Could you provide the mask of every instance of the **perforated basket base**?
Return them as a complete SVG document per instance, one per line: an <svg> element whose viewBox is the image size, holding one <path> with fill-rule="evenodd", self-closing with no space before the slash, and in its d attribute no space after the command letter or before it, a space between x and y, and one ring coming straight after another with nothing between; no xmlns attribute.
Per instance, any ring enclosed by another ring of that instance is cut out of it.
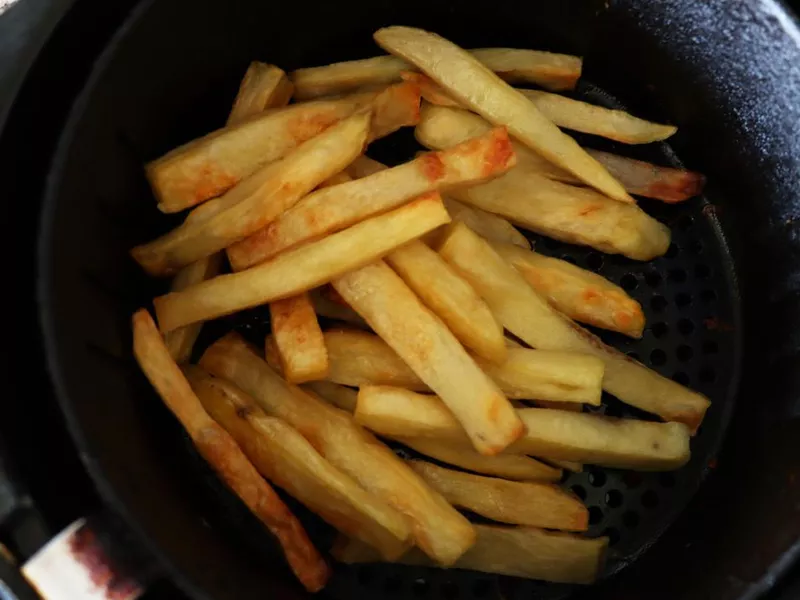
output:
<svg viewBox="0 0 800 600"><path fill-rule="evenodd" d="M609 536L610 548L604 577L616 574L653 543L684 508L713 465L734 403L740 354L739 323L739 298L731 257L709 198L699 197L675 206L642 199L639 206L672 229L672 244L665 256L645 264L530 234L537 252L564 259L600 274L624 288L644 308L647 324L642 340L594 329L603 339L667 377L707 395L713 403L692 444L692 459L681 470L667 473L645 473L590 467L579 473L567 473L562 484L584 500L590 511L589 536ZM571 596L577 587L464 571L382 564L338 566L326 592L331 598L486 598L558 600ZM231 534L251 552L274 564L276 549L261 527L220 484L199 458L193 462L211 487L208 521ZM206 326L201 342L211 340L232 327L260 345L269 329L268 310L262 307ZM682 166L667 144L652 144L645 148L626 146L585 138L587 145L676 167ZM370 154L393 165L407 159L418 148L410 135L397 134L377 144ZM327 549L333 538L332 530L291 498L287 498L320 548ZM649 420L653 418L605 394L601 407L592 407L591 412ZM618 101L584 83L578 94L596 103L619 108Z"/></svg>

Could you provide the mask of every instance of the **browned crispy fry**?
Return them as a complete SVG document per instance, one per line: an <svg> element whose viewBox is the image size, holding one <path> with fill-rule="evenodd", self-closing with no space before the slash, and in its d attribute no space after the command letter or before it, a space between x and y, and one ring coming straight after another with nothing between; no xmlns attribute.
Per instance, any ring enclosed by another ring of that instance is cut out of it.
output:
<svg viewBox="0 0 800 600"><path fill-rule="evenodd" d="M328 371L328 354L314 308L307 293L270 303L270 315L272 334L277 350L284 377L290 382L297 383L325 378Z"/></svg>
<svg viewBox="0 0 800 600"><path fill-rule="evenodd" d="M518 271L533 288L555 308L574 320L625 334L640 339L645 325L645 318L640 304L629 296L623 289L601 276L561 260L549 257L508 244L492 243L492 247Z"/></svg>
<svg viewBox="0 0 800 600"><path fill-rule="evenodd" d="M427 462L415 460L410 462L411 466L430 485L439 492L452 504L499 522L579 532L588 530L588 511L578 498L551 484L507 481L499 478L480 476L443 468Z"/></svg>
<svg viewBox="0 0 800 600"><path fill-rule="evenodd" d="M503 128L497 128L483 136L440 152L429 153L402 165L350 182L319 190L309 195L266 227L228 248L228 256L233 270L241 270L268 259L287 249L342 229L371 216L393 209L412 198L447 186L475 183L488 180L507 171L516 163L507 133Z"/></svg>
<svg viewBox="0 0 800 600"><path fill-rule="evenodd" d="M300 386L304 389L313 393L331 403L338 408L352 414L355 410L357 402L357 390L346 386L327 381L313 381Z"/></svg>
<svg viewBox="0 0 800 600"><path fill-rule="evenodd" d="M227 126L235 125L269 108L277 108L287 105L293 93L293 85L284 71L276 66L254 61L249 66L243 78L227 122Z"/></svg>
<svg viewBox="0 0 800 600"><path fill-rule="evenodd" d="M382 261L377 261L333 280L332 285L342 296L397 353L428 386L442 397L467 432L472 443L479 452L490 455L498 453L522 434L522 429L510 403L497 386L477 365L446 326L426 308L397 274Z"/></svg>
<svg viewBox="0 0 800 600"><path fill-rule="evenodd" d="M449 236L440 249L440 253L471 283L487 302L500 322L511 332L533 347L544 349L584 352L599 357L605 364L603 388L626 403L659 416L666 420L684 423L694 431L699 426L710 403L704 396L660 375L620 352L607 346L596 337L551 307L522 277L518 272L492 249L490 245L462 224L455 223Z"/></svg>
<svg viewBox="0 0 800 600"><path fill-rule="evenodd" d="M220 250L252 234L271 222L324 180L344 168L362 152L368 133L371 113L367 111L357 113L344 119L317 136L305 142L280 160L266 165L222 197L214 201L221 209L212 215L205 208L202 217L189 218L179 227L151 242L134 248L131 254L150 275L169 274L184 266Z"/></svg>
<svg viewBox="0 0 800 600"><path fill-rule="evenodd" d="M477 539L475 545L452 567L504 575L564 583L589 584L594 582L603 570L608 542L608 537L590 539L564 532L550 532L530 527L517 527L476 525ZM332 551L334 558L344 563L380 562L380 556L374 549L356 540L339 538ZM396 562L403 564L432 566L427 558L413 548Z"/></svg>
<svg viewBox="0 0 800 600"><path fill-rule="evenodd" d="M449 217L437 193L433 193L390 212L370 219L318 241L291 250L255 267L242 272L219 276L180 292L167 294L154 300L160 328L164 332L192 323L218 317L307 291L390 252L395 248L449 221Z"/></svg>
<svg viewBox="0 0 800 600"><path fill-rule="evenodd" d="M306 439L282 419L267 416L252 398L231 383L211 376L198 367L187 366L184 371L203 406L214 419L227 430L262 475L285 490L341 532L376 547L387 560L396 559L411 546L410 529L403 516L383 501L364 490L352 479L324 459Z"/></svg>
<svg viewBox="0 0 800 600"><path fill-rule="evenodd" d="M345 322L350 325L353 325L362 329L368 329L366 322L354 311L350 307L331 300L328 296L325 286L309 292L312 303L316 313L320 316Z"/></svg>
<svg viewBox="0 0 800 600"><path fill-rule="evenodd" d="M509 243L530 250L531 242L507 220L499 216L465 204L447 196L443 196L444 204L453 220L463 222L474 231L486 239L494 242Z"/></svg>
<svg viewBox="0 0 800 600"><path fill-rule="evenodd" d="M261 477L226 431L207 414L180 369L171 357L149 313L142 308L133 315L133 352L142 370L164 402L182 424L198 451L218 475L277 538L294 573L309 591L317 591L324 586L330 574L329 567L314 547L300 523L274 491Z"/></svg>
<svg viewBox="0 0 800 600"><path fill-rule="evenodd" d="M388 448L354 422L350 415L284 381L237 335L231 333L211 346L200 361L201 366L210 373L229 380L254 397L264 411L285 420L310 441L316 450L332 464L354 478L368 491L374 494L408 517L415 542L424 552L442 564L450 566L474 541L474 530L467 520L452 508L439 494L432 490Z"/></svg>
<svg viewBox="0 0 800 600"><path fill-rule="evenodd" d="M422 99L437 106L457 108L464 108L461 104L446 92L441 86L428 76L423 74L410 71L403 71L400 76L404 81L416 84L419 87Z"/></svg>

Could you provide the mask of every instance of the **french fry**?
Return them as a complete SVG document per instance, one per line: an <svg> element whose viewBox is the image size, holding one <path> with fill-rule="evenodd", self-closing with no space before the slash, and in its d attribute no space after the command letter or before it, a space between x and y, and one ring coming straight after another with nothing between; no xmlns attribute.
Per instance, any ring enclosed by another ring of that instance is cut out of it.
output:
<svg viewBox="0 0 800 600"><path fill-rule="evenodd" d="M352 162L347 171L350 176L358 179L366 177L390 168L385 165L365 155L362 155ZM486 130L487 133L492 129L490 128Z"/></svg>
<svg viewBox="0 0 800 600"><path fill-rule="evenodd" d="M171 291L180 291L205 280L215 277L220 271L222 260L222 255L217 253L199 260L181 269L172 281ZM191 325L173 330L164 336L164 341L173 359L179 364L188 362L191 357L192 350L202 328L202 321Z"/></svg>
<svg viewBox="0 0 800 600"><path fill-rule="evenodd" d="M293 85L284 71L273 65L252 61L243 78L232 108L227 121L227 126L235 125L268 108L275 108L285 106L291 98L293 91Z"/></svg>
<svg viewBox="0 0 800 600"><path fill-rule="evenodd" d="M322 457L304 437L283 420L266 415L253 399L231 383L211 376L198 367L189 366L184 371L205 410L232 436L248 458L263 476L286 491L342 533L374 546L388 560L396 559L411 546L410 529L403 515L375 496L366 491L352 479Z"/></svg>
<svg viewBox="0 0 800 600"><path fill-rule="evenodd" d="M331 300L327 295L324 287L312 290L309 294L316 313L320 316L345 322L346 323L364 329L368 329L366 322L354 311L348 306L344 306Z"/></svg>
<svg viewBox="0 0 800 600"><path fill-rule="evenodd" d="M710 403L704 396L660 375L620 352L606 345L598 338L552 308L522 277L518 272L492 249L490 245L462 224L456 223L440 249L440 254L464 276L482 296L504 327L531 346L542 349L582 352L599 357L605 364L604 389L624 402L667 420L686 424L693 432L699 426Z"/></svg>
<svg viewBox="0 0 800 600"><path fill-rule="evenodd" d="M356 424L350 415L284 381L237 335L229 334L212 345L201 359L200 366L214 375L227 379L252 396L266 413L281 418L296 429L333 465L355 479L363 487L409 518L414 542L427 554L443 565L450 565L474 543L475 533L468 521L456 511L437 493L431 489L389 449L368 432Z"/></svg>
<svg viewBox="0 0 800 600"><path fill-rule="evenodd" d="M571 461L547 458L540 459L549 464L569 471L578 473L583 471L583 467L582 463L575 461Z"/></svg>
<svg viewBox="0 0 800 600"><path fill-rule="evenodd" d="M505 125L514 137L550 161L572 173L584 182L610 197L623 203L634 203L632 199L618 182L594 159L590 156L571 138L562 132L535 107L526 97L503 81L467 52L438 35L415 28L395 26L381 29L374 34L375 41L386 50L412 63L442 86L449 95L497 125Z"/></svg>
<svg viewBox="0 0 800 600"><path fill-rule="evenodd" d="M496 128L483 136L444 151L426 154L405 164L350 182L319 190L309 195L269 225L242 241L228 248L228 256L233 270L240 270L259 263L295 246L345 228L366 218L395 208L412 198L447 186L471 184L488 180L507 171L516 163L506 131L501 128Z"/></svg>
<svg viewBox="0 0 800 600"><path fill-rule="evenodd" d="M327 350L314 308L307 293L302 294L270 303L270 313L272 336L275 341L283 373L287 380L293 383L322 379L327 375L329 367Z"/></svg>
<svg viewBox="0 0 800 600"><path fill-rule="evenodd" d="M496 321L489 308L472 288L433 250L420 241L412 241L386 256L386 261L403 280L444 323L462 344L479 356L495 363L503 362L507 356L503 329Z"/></svg>
<svg viewBox="0 0 800 600"><path fill-rule="evenodd" d="M323 588L330 575L329 567L314 547L300 523L270 486L261 477L228 433L207 414L180 369L172 358L148 312L143 308L133 315L133 353L142 370L165 404L181 423L198 451L225 483L269 530L279 541L291 569L308 591L314 592Z"/></svg>
<svg viewBox="0 0 800 600"><path fill-rule="evenodd" d="M372 107L374 112L371 127L370 140L382 137L403 126L416 124L419 116L419 92L415 85L403 83L375 92L359 94L344 98L304 103L269 111L231 127L224 128L190 142L146 165L147 176L163 212L177 212L224 193L268 163L280 159L302 143L316 136L342 119L361 109Z"/></svg>
<svg viewBox="0 0 800 600"><path fill-rule="evenodd" d="M151 242L134 248L131 253L143 268L153 276L169 274L184 266L220 250L252 234L271 222L324 180L340 171L361 153L367 138L371 112L357 113L332 126L324 132L302 144L281 160L266 165L214 203L220 203L220 210L215 215L206 214L201 218L188 219L179 227Z"/></svg>
<svg viewBox="0 0 800 600"><path fill-rule="evenodd" d="M619 332L634 338L641 338L645 323L645 318L640 304L629 296L623 289L601 276L561 260L549 257L508 244L492 243L492 247L519 272L528 283L556 309L574 320L601 328Z"/></svg>
<svg viewBox="0 0 800 600"><path fill-rule="evenodd" d="M447 196L443 196L444 205L453 220L463 222L474 231L486 239L494 242L509 243L527 249L531 247L530 241L507 220L499 216L465 204Z"/></svg>
<svg viewBox="0 0 800 600"><path fill-rule="evenodd" d="M422 99L434 105L439 106L455 108L464 108L461 104L451 96L444 91L441 86L428 76L421 73L406 71L402 71L401 76L402 80L407 82L416 84L419 87Z"/></svg>
<svg viewBox="0 0 800 600"><path fill-rule="evenodd" d="M548 459L560 459L612 467L645 470L669 470L679 468L689 460L689 430L682 423L663 423L613 418L590 414L539 408L520 408L516 412L528 428L521 438L506 449L506 453L527 454ZM417 438L434 439L441 443L464 443L468 438L452 413L438 397L420 394L404 389L385 386L364 386L359 391L355 417L356 421L380 435L401 438Z"/></svg>
<svg viewBox="0 0 800 600"><path fill-rule="evenodd" d="M591 189L578 187L553 180L541 173L532 152L514 143L515 151L519 158L517 166L506 174L490 182L469 188L448 189L448 194L467 204L502 216L523 227L544 235L570 243L586 245L610 254L621 254L637 260L648 260L665 253L669 246L670 238L669 230L635 205L628 205L613 201ZM416 137L422 144L435 149L449 146L465 139L485 122L463 111L429 106L423 110L421 120L415 131Z"/></svg>
<svg viewBox="0 0 800 600"><path fill-rule="evenodd" d="M336 63L327 66L299 69L289 74L295 86L295 94L298 99L307 99L342 93L369 86L393 83L400 80L402 72L414 67L400 58L389 56L380 56L374 58ZM514 82L535 83L552 90L562 90L573 89L582 69L582 60L574 56L532 50L497 48L471 50L471 54L504 79Z"/></svg>
<svg viewBox="0 0 800 600"><path fill-rule="evenodd" d="M522 427L509 402L498 387L477 365L442 321L426 308L397 274L382 261L378 261L334 279L332 285L340 294L398 354L425 383L442 397L466 431L475 448L481 453L491 455L498 453L522 434Z"/></svg>
<svg viewBox="0 0 800 600"><path fill-rule="evenodd" d="M242 272L218 276L181 292L167 294L154 300L160 328L164 332L196 322L207 320L298 294L307 291L390 252L395 248L449 221L449 217L437 193L433 193L390 212L372 218L336 234L284 253L267 262Z"/></svg>
<svg viewBox="0 0 800 600"><path fill-rule="evenodd" d="M452 504L493 520L504 523L579 532L588 530L589 511L578 498L551 484L507 481L499 478L481 476L443 468L424 461L412 460L409 464L426 482L439 492Z"/></svg>
<svg viewBox="0 0 800 600"><path fill-rule="evenodd" d="M352 414L355 410L357 402L357 390L341 385L327 381L314 381L302 385L301 388L312 393L329 402L338 408Z"/></svg>
<svg viewBox="0 0 800 600"><path fill-rule="evenodd" d="M551 532L529 527L509 527L485 525L475 525L478 541L452 567L457 568L561 583L588 584L594 583L604 568L608 537L590 539L564 532ZM380 556L374 549L358 541L339 538L332 551L334 558L346 564L380 562ZM413 548L397 561L402 564L432 566L427 558Z"/></svg>

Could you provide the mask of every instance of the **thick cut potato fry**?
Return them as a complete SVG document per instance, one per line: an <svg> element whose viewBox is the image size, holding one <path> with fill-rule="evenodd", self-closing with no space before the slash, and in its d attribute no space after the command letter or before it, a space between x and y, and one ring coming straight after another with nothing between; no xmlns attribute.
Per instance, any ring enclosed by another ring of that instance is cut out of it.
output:
<svg viewBox="0 0 800 600"><path fill-rule="evenodd" d="M396 26L380 29L373 35L376 42L386 50L411 62L445 88L448 94L497 125L505 125L513 136L547 159L570 172L583 181L610 197L624 203L633 203L632 199L618 182L594 159L590 156L571 138L562 132L533 105L526 97L503 81L468 53L449 41L435 34L414 28Z"/></svg>
<svg viewBox="0 0 800 600"><path fill-rule="evenodd" d="M357 390L346 386L327 381L316 381L309 382L301 386L304 390L308 391L329 402L338 408L352 414L355 410L357 402Z"/></svg>
<svg viewBox="0 0 800 600"><path fill-rule="evenodd" d="M688 428L680 423L661 423L613 418L590 414L539 408L521 408L516 411L528 428L521 438L506 449L506 453L527 454L548 459L560 459L612 467L645 470L669 470L679 468L690 458ZM364 386L359 391L355 417L357 422L379 434L397 438L415 438L434 439L441 443L463 443L468 439L463 429L443 402L436 396L418 394L404 389L385 386Z"/></svg>
<svg viewBox="0 0 800 600"><path fill-rule="evenodd" d="M568 471L579 473L583 471L583 464L579 462L547 458L543 458L542 460L550 464Z"/></svg>
<svg viewBox="0 0 800 600"><path fill-rule="evenodd" d="M322 333L313 306L307 293L270 303L270 314L272 333L278 353L283 373L288 381L298 383L325 378L329 370L328 356Z"/></svg>
<svg viewBox="0 0 800 600"><path fill-rule="evenodd" d="M277 108L287 105L293 93L293 85L284 71L276 66L254 61L249 66L243 78L227 122L227 126L235 125L269 108Z"/></svg>
<svg viewBox="0 0 800 600"><path fill-rule="evenodd" d="M370 262L390 252L395 248L450 221L438 194L433 193L388 213L374 217L341 232L282 254L269 261L245 271L219 276L180 292L167 294L154 300L160 328L164 332L199 321L207 320L301 293Z"/></svg>
<svg viewBox="0 0 800 600"><path fill-rule="evenodd" d="M426 154L405 164L347 183L318 190L306 197L276 220L250 237L228 248L228 256L233 270L241 270L268 259L287 249L342 229L371 216L393 209L414 197L449 186L471 184L488 180L509 170L515 163L510 141L505 129L497 128L483 136L444 151Z"/></svg>
<svg viewBox="0 0 800 600"><path fill-rule="evenodd" d="M430 485L439 492L452 504L496 521L504 523L580 532L588 529L588 510L578 498L551 484L507 481L497 478L474 475L440 467L428 462L415 460L410 462L413 469Z"/></svg>
<svg viewBox="0 0 800 600"><path fill-rule="evenodd" d="M645 323L645 318L640 304L629 296L623 289L601 276L559 259L549 257L508 244L493 243L492 247L518 271L528 283L556 309L574 320L601 328L619 332L634 338L641 338Z"/></svg>
<svg viewBox="0 0 800 600"><path fill-rule="evenodd" d="M402 83L377 92L364 93L334 100L322 100L269 111L231 127L224 128L181 146L146 166L147 175L163 212L176 212L196 205L225 192L266 164L281 158L302 143L316 136L342 119L361 109L373 107L370 139L382 137L403 126L415 124L419 117L419 90L415 85Z"/></svg>
<svg viewBox="0 0 800 600"><path fill-rule="evenodd" d="M180 291L198 283L217 276L221 268L222 260L222 255L217 253L188 265L180 270L173 280L171 288L172 291ZM193 348L202 327L202 321L191 325L173 330L163 337L170 354L177 363L187 363L190 359Z"/></svg>
<svg viewBox="0 0 800 600"><path fill-rule="evenodd" d="M485 525L476 525L477 541L452 567L496 574L562 583L589 584L594 583L604 568L608 537L590 539L564 532L551 532L529 527L508 527ZM374 549L356 540L339 538L332 551L334 558L346 564L380 562L380 556ZM402 564L432 566L424 554L412 549L397 561Z"/></svg>
<svg viewBox="0 0 800 600"><path fill-rule="evenodd" d="M307 99L348 92L363 87L393 83L400 80L402 72L414 68L408 62L393 56L380 56L375 58L336 63L325 66L299 69L289 74L295 86L295 94L298 99ZM471 54L504 79L512 82L535 83L553 91L573 89L582 69L582 62L579 57L525 49L488 48L472 50Z"/></svg>
<svg viewBox="0 0 800 600"><path fill-rule="evenodd" d="M330 575L329 567L312 544L301 524L270 486L261 477L228 433L208 415L178 366L172 358L148 311L141 309L133 315L133 353L143 372L170 411L175 415L191 438L197 450L225 483L269 530L278 540L293 572L308 590L314 592L323 588Z"/></svg>
<svg viewBox="0 0 800 600"><path fill-rule="evenodd" d="M305 142L281 160L268 164L215 202L220 204L220 211L213 215L205 213L203 217L188 219L179 227L152 242L134 248L131 254L151 276L169 274L184 266L220 250L254 233L271 222L327 178L343 169L362 152L368 133L371 112L358 112L346 118L319 135Z"/></svg>
<svg viewBox="0 0 800 600"><path fill-rule="evenodd" d="M227 379L254 397L264 411L287 422L300 432L324 458L357 481L368 491L382 499L409 519L415 543L427 554L443 565L450 565L474 543L475 533L470 523L425 483L389 449L368 432L356 424L350 415L284 381L237 335L231 333L211 346L200 360L201 367L215 375Z"/></svg>
<svg viewBox="0 0 800 600"><path fill-rule="evenodd" d="M472 288L433 250L420 241L412 241L386 256L386 261L431 310L445 323L461 343L482 358L495 363L504 361L507 354L503 329L496 321L489 308Z"/></svg>
<svg viewBox="0 0 800 600"><path fill-rule="evenodd" d="M384 164L365 155L362 155L352 162L347 171L352 178L360 179L388 169L389 167ZM485 131L486 134L492 129L490 128Z"/></svg>
<svg viewBox="0 0 800 600"><path fill-rule="evenodd" d="M443 201L452 219L466 224L474 231L486 239L495 242L512 244L521 248L531 249L531 242L507 220L499 216L465 204L444 195Z"/></svg>
<svg viewBox="0 0 800 600"><path fill-rule="evenodd" d="M354 311L348 306L343 305L330 299L325 286L311 291L309 294L316 313L320 316L344 322L362 329L368 329L366 322Z"/></svg>
<svg viewBox="0 0 800 600"><path fill-rule="evenodd" d="M493 455L501 451L522 434L522 429L511 405L496 384L481 370L452 333L431 311L427 309L397 274L382 261L378 261L333 280L332 285L340 294L398 354L425 383L442 397L461 423L476 449L483 454Z"/></svg>
<svg viewBox="0 0 800 600"><path fill-rule="evenodd" d="M699 426L710 403L704 396L660 375L620 352L606 345L600 340L551 307L524 279L518 272L492 249L490 245L462 224L456 223L439 251L473 286L481 294L504 327L534 348L588 353L601 358L605 364L604 389L624 402L668 420L686 424L694 431Z"/></svg>
<svg viewBox="0 0 800 600"><path fill-rule="evenodd" d="M341 532L376 547L387 560L396 559L411 546L410 529L403 515L375 496L366 491L352 479L324 459L305 438L283 420L266 415L253 399L231 383L211 376L198 367L186 367L185 372L195 392L206 410L236 441L248 458L263 476L286 491Z"/></svg>

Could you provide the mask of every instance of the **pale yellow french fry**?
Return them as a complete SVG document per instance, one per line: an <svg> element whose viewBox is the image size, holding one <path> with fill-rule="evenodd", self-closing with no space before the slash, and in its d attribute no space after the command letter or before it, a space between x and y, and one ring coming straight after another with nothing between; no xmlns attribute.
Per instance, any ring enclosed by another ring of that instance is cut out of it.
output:
<svg viewBox="0 0 800 600"><path fill-rule="evenodd" d="M378 30L374 35L376 42L386 50L416 65L419 69L439 83L457 100L497 125L505 125L513 136L544 157L610 197L624 203L634 203L632 199L618 182L594 159L590 156L571 138L563 133L522 94L511 87L467 52L438 35L416 28L394 26Z"/></svg>
<svg viewBox="0 0 800 600"><path fill-rule="evenodd" d="M535 348L588 353L598 357L605 362L604 389L624 402L640 409L657 415L668 421L684 422L693 432L699 426L710 403L704 396L660 375L620 352L606 345L599 339L551 307L525 280L515 269L493 250L490 245L461 223L455 223L439 253L464 276L487 302L500 322L512 333Z"/></svg>
<svg viewBox="0 0 800 600"><path fill-rule="evenodd" d="M478 366L442 321L421 303L419 299L395 272L382 261L377 261L333 280L332 285L339 293L398 354L429 387L440 395L457 417L476 449L483 454L493 455L501 451L522 434L522 427L510 403L497 386Z"/></svg>
<svg viewBox="0 0 800 600"><path fill-rule="evenodd" d="M219 273L222 262L222 255L217 253L199 260L181 269L172 281L171 291L180 291L205 280L215 277ZM192 350L202 328L202 321L168 332L164 337L164 341L173 359L179 364L188 362L191 357Z"/></svg>
<svg viewBox="0 0 800 600"><path fill-rule="evenodd" d="M330 299L324 287L312 290L309 294L316 313L320 316L341 321L348 324L353 325L362 329L368 329L366 322L354 311L349 306L343 305Z"/></svg>
<svg viewBox="0 0 800 600"><path fill-rule="evenodd" d="M597 415L541 408L521 408L516 411L528 430L505 452L573 461L612 467L645 470L669 470L678 468L687 462L690 456L688 427L680 423L662 423L606 417ZM385 386L364 386L359 391L355 417L357 422L379 434L401 438L417 437L451 443L463 443L468 439L463 429L445 404L436 396L419 394L405 389Z"/></svg>
<svg viewBox="0 0 800 600"><path fill-rule="evenodd" d="M464 346L479 356L495 363L503 362L507 356L503 329L496 321L489 308L467 282L462 279L436 252L420 241L412 241L386 256L386 261L401 277L405 282L444 323Z"/></svg>
<svg viewBox="0 0 800 600"><path fill-rule="evenodd" d="M130 253L150 275L167 275L190 263L210 255L254 233L275 219L323 181L343 169L362 152L369 130L371 112L365 110L346 118L319 135L303 143L281 160L266 165L234 188L224 197L214 200L222 208L215 214L206 214L201 218L188 219L179 227L149 243L135 247Z"/></svg>
<svg viewBox="0 0 800 600"><path fill-rule="evenodd" d="M391 86L385 90L359 94L344 98L297 104L284 108L271 110L233 126L224 128L192 141L149 163L145 169L162 212L176 212L196 205L224 193L268 163L280 159L302 143L319 134L342 119L361 109L373 107L370 140L382 137L403 126L415 124L419 117L419 90L415 85L403 83Z"/></svg>
<svg viewBox="0 0 800 600"><path fill-rule="evenodd" d="M229 247L227 251L232 268L238 270L250 267L298 245L345 228L364 219L397 207L410 199L444 187L472 184L488 180L509 170L515 163L510 141L504 128L496 128L483 136L443 151L425 154L407 163L357 180L318 190L304 198L269 225L245 239Z"/></svg>
<svg viewBox="0 0 800 600"><path fill-rule="evenodd" d="M293 85L284 71L274 65L253 61L249 66L243 78L232 108L227 121L227 126L235 125L269 108L275 108L285 106L291 98L293 91Z"/></svg>
<svg viewBox="0 0 800 600"><path fill-rule="evenodd" d="M236 441L248 458L263 476L286 491L341 532L376 547L387 560L396 559L411 546L411 532L404 516L382 500L366 491L353 479L328 462L304 437L282 419L266 415L253 398L229 382L209 375L198 367L187 366L184 371L198 397L206 410Z"/></svg>
<svg viewBox="0 0 800 600"><path fill-rule="evenodd" d="M486 65L505 81L516 83L532 82L552 91L573 90L582 72L582 59L576 56L523 49L501 48L472 49L470 53L481 62Z"/></svg>
<svg viewBox="0 0 800 600"><path fill-rule="evenodd" d="M208 348L199 365L214 375L227 379L252 396L266 413L281 418L300 432L324 458L357 481L368 490L408 517L415 543L427 554L443 565L450 565L474 543L475 533L469 522L428 486L388 448L368 432L356 424L350 415L284 381L237 335L229 334Z"/></svg>
<svg viewBox="0 0 800 600"><path fill-rule="evenodd" d="M463 222L480 235L486 239L494 242L509 243L527 249L531 247L530 241L507 220L499 216L465 204L447 196L443 196L444 204L453 220Z"/></svg>
<svg viewBox="0 0 800 600"><path fill-rule="evenodd" d="M242 272L218 276L181 292L167 294L154 300L160 328L164 332L199 321L207 320L284 298L309 290L391 252L395 248L449 221L449 217L437 193L433 193L390 212L372 218L333 235L284 253L267 262Z"/></svg>
<svg viewBox="0 0 800 600"><path fill-rule="evenodd" d="M540 459L550 464L562 468L569 471L576 472L582 472L583 468L583 464L579 462L547 458Z"/></svg>
<svg viewBox="0 0 800 600"><path fill-rule="evenodd" d="M485 525L476 525L477 541L452 567L496 574L561 583L586 584L594 583L604 568L608 537L590 538L563 532L551 532L529 527L508 527ZM332 551L334 558L346 564L380 562L380 556L374 549L356 540L339 538ZM433 566L424 554L412 549L397 561L401 564Z"/></svg>
<svg viewBox="0 0 800 600"><path fill-rule="evenodd" d="M338 408L352 414L355 410L357 402L357 390L352 388L327 381L313 381L300 386L304 389L313 393L334 405Z"/></svg>
<svg viewBox="0 0 800 600"><path fill-rule="evenodd" d="M365 155L363 155L355 159L347 169L348 174L354 178L363 178L388 169L389 167L384 164ZM488 132L490 128L485 131Z"/></svg>
<svg viewBox="0 0 800 600"><path fill-rule="evenodd" d="M287 380L293 383L324 379L329 369L328 356L322 333L313 306L307 293L298 295L270 303L270 315L272 334L278 353L284 376Z"/></svg>
<svg viewBox="0 0 800 600"><path fill-rule="evenodd" d="M601 328L619 332L634 338L641 338L645 324L645 318L640 304L632 298L620 287L601 276L576 266L566 261L546 256L508 244L492 243L492 247L518 271L528 283L556 309L574 320Z"/></svg>
<svg viewBox="0 0 800 600"><path fill-rule="evenodd" d="M452 504L493 520L504 523L579 532L588 530L589 511L579 499L552 484L508 481L498 478L481 476L443 468L424 461L412 460L410 465L426 482L439 492Z"/></svg>

